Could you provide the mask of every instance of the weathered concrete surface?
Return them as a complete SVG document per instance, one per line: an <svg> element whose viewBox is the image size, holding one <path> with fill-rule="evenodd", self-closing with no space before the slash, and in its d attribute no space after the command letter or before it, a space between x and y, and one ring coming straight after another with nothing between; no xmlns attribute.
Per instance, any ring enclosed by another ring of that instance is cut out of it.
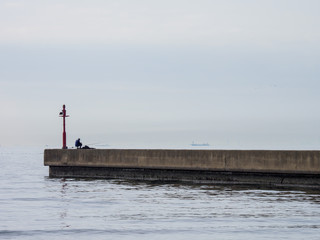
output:
<svg viewBox="0 0 320 240"><path fill-rule="evenodd" d="M79 149L75 150L61 149L47 149L44 153L44 165L49 166L96 167L118 168L153 169L182 170L192 170L232 172L263 173L307 174L316 175L320 175L320 151L281 151L259 150L142 150L112 149Z"/></svg>
<svg viewBox="0 0 320 240"><path fill-rule="evenodd" d="M240 184L279 187L296 187L320 189L320 151L265 151L215 150L130 150L112 149L104 150L80 149L76 150L60 149L53 149L44 151L44 164L49 167L49 177L101 178L115 179L114 178L141 180L180 181L199 183L224 184Z"/></svg>
<svg viewBox="0 0 320 240"><path fill-rule="evenodd" d="M172 182L173 181L207 184L221 184L244 185L252 185L270 187L286 187L284 188L292 187L296 188L299 187L304 189L307 188L320 190L320 177L316 175L272 173L274 174L264 173L230 172L220 172L200 170L177 170L155 169L147 169L141 168L137 169L133 168L117 168L95 167L69 167L50 166L50 176L62 178L66 177L77 178L93 178L116 179L135 180Z"/></svg>

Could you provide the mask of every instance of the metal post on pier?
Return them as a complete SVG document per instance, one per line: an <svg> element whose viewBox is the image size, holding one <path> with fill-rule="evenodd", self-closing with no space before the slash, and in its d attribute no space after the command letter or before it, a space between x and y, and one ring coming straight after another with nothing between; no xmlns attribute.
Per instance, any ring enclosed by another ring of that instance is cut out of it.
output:
<svg viewBox="0 0 320 240"><path fill-rule="evenodd" d="M59 115L61 117L63 117L63 144L62 149L67 149L66 140L66 134L65 119L67 117L69 117L69 115L66 115L66 109L64 104L63 107L63 108Z"/></svg>

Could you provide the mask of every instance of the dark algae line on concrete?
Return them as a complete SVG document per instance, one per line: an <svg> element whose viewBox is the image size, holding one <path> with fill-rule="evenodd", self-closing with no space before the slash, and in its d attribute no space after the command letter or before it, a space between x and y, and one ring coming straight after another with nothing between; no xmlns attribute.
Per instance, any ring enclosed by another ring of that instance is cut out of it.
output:
<svg viewBox="0 0 320 240"><path fill-rule="evenodd" d="M80 149L76 150L72 149L46 149L44 153L44 165L49 166L49 177L56 177L104 178L115 178L145 180L176 181L184 181L200 183L227 184L247 184L290 187L295 186L320 189L320 151L286 151L264 150L171 150L135 149Z"/></svg>

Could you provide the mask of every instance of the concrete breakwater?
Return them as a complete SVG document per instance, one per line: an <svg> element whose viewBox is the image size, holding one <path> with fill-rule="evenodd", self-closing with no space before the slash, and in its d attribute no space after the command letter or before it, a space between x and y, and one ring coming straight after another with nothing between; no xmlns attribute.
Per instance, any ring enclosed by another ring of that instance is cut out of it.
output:
<svg viewBox="0 0 320 240"><path fill-rule="evenodd" d="M138 150L128 149L79 149L75 150L63 149L46 149L44 153L44 165L49 167L49 177L69 177L114 178L171 181L187 181L203 183L253 184L275 186L302 186L316 188L320 188L320 151L284 151L262 150L152 150L142 149Z"/></svg>

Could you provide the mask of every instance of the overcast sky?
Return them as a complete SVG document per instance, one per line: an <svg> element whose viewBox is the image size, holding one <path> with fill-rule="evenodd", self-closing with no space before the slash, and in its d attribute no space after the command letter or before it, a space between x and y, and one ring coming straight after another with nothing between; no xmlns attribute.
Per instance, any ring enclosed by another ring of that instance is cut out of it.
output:
<svg viewBox="0 0 320 240"><path fill-rule="evenodd" d="M67 107L67 144L72 147L76 138L80 137L84 144L98 147L107 144L111 147L142 148L188 148L193 141L200 143L210 143L210 148L227 149L319 149L320 145L320 26L320 1L316 0L150 0L54 0L0 0L0 146L15 145L34 145L52 147L62 147L62 119L58 117L64 103Z"/></svg>

